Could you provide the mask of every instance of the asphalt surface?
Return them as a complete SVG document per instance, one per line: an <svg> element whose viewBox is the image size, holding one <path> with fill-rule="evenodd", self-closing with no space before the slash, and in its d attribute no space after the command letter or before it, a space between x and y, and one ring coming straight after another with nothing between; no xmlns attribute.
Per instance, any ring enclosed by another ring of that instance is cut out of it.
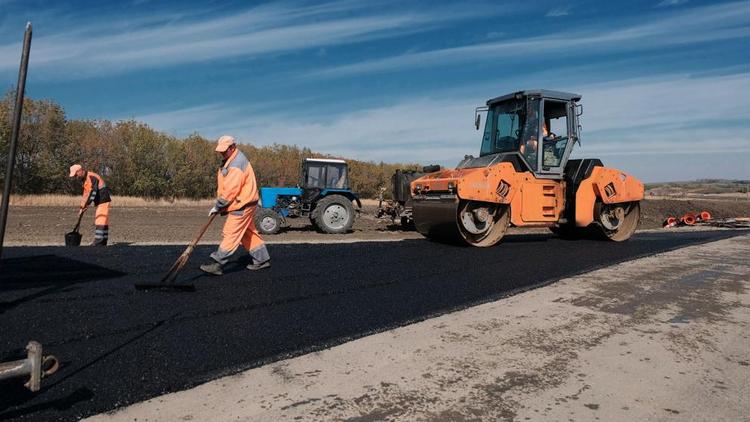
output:
<svg viewBox="0 0 750 422"><path fill-rule="evenodd" d="M170 246L89 248L33 247L5 248L0 276L0 362L24 357L23 348L29 339L41 342L46 352L56 355L63 363L59 372L44 381L42 391L36 394L27 392L18 380L0 381L0 419L40 420L74 420L191 386L283 358L329 347L355 338L499 298L581 272L672 249L733 236L736 232L643 233L624 243L587 240L567 241L544 235L507 236L497 247L483 249L452 246L422 240L374 243L269 245L273 268L257 273L248 272L240 260L221 278L202 276L196 266L211 252L211 247L199 247L180 279L194 281L198 291L191 293L139 292L132 283L157 281L184 248Z"/></svg>

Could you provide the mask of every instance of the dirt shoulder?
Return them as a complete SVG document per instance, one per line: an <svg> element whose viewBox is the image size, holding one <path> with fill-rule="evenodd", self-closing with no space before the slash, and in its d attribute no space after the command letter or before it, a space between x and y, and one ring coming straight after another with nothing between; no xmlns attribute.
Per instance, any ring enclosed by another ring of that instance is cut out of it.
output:
<svg viewBox="0 0 750 422"><path fill-rule="evenodd" d="M750 234L636 260L564 280L544 288L353 341L330 349L286 360L206 383L193 389L160 397L91 419L97 421L210 420L474 420L743 420L750 413L749 390L750 362L747 351L750 347L750 268L743 254L750 248Z"/></svg>
<svg viewBox="0 0 750 422"><path fill-rule="evenodd" d="M112 243L165 244L183 244L189 242L207 218L208 206L198 206L186 203L128 206L118 206L117 202L113 202L111 213L110 238ZM76 210L74 206L51 205L47 206L11 206L5 241L5 245L60 245L64 243L64 233L72 230L76 220ZM396 240L420 238L419 234L413 231L404 231L398 222L394 223L387 219L376 219L377 201L365 201L362 210L358 215L351 233L340 235L321 234L313 230L307 218L287 219L290 226L277 235L265 236L269 242L329 242L371 240ZM711 200L698 200L688 201L664 199L648 200L642 202L641 230L660 228L667 215L681 215L690 211L709 211L717 218L727 217L750 216L750 202L734 200L721 201ZM93 213L89 210L82 225L83 244L91 243L93 234ZM216 221L204 237L203 243L218 243L221 238L221 221Z"/></svg>

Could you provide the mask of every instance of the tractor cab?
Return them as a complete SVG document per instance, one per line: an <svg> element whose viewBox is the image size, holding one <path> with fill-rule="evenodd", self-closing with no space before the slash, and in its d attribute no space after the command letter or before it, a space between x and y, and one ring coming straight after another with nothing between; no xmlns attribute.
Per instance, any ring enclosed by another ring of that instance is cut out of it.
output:
<svg viewBox="0 0 750 422"><path fill-rule="evenodd" d="M286 224L286 218L294 218L308 216L316 229L328 233L345 233L350 231L355 219L355 211L351 202L355 202L361 210L361 203L356 193L350 190L348 167L345 160L308 158L301 163L299 184L294 187L261 187L261 208L255 216L256 227L264 234L273 234L278 232L282 224Z"/></svg>
<svg viewBox="0 0 750 422"><path fill-rule="evenodd" d="M300 186L305 189L317 189L322 190L326 189L345 190L349 190L348 169L347 163L343 160L335 159L326 159L308 158L303 161L301 174L302 178Z"/></svg>
<svg viewBox="0 0 750 422"><path fill-rule="evenodd" d="M582 96L575 94L545 90L533 90L518 92L490 99L485 107L476 108L475 124L478 131L481 121L480 112L486 112L485 125L479 157L468 157L459 164L459 168L483 167L497 162L507 161L512 162L518 171L531 171L539 178L562 178L563 172L574 143L579 140L579 124L578 119L583 108L577 103Z"/></svg>

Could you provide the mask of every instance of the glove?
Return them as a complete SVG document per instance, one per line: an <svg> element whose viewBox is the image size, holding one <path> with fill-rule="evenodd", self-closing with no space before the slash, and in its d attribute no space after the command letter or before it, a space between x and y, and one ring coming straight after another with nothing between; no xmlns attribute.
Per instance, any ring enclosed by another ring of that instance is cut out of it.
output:
<svg viewBox="0 0 750 422"><path fill-rule="evenodd" d="M215 206L213 206L209 212L209 217L213 216L214 215L219 213L221 211Z"/></svg>
<svg viewBox="0 0 750 422"><path fill-rule="evenodd" d="M78 215L79 213L79 215L84 213L87 209L87 207L80 207L79 210Z"/></svg>

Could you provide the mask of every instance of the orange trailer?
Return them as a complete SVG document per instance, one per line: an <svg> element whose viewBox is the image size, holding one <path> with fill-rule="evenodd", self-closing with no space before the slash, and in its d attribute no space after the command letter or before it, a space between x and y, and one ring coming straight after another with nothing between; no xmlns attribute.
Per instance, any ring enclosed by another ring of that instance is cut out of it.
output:
<svg viewBox="0 0 750 422"><path fill-rule="evenodd" d="M416 229L426 237L459 239L471 245L481 247L491 246L499 242L510 224L521 227L544 226L563 236L577 236L593 230L608 239L621 242L632 236L640 217L639 201L644 197L644 185L637 179L621 171L605 167L599 159L569 159L574 144L580 141L581 95L545 90L516 92L489 100L486 106L477 109L475 124L478 131L480 124L480 112L487 112L479 157L466 156L455 169L447 169L426 175L411 182L414 218Z"/></svg>

